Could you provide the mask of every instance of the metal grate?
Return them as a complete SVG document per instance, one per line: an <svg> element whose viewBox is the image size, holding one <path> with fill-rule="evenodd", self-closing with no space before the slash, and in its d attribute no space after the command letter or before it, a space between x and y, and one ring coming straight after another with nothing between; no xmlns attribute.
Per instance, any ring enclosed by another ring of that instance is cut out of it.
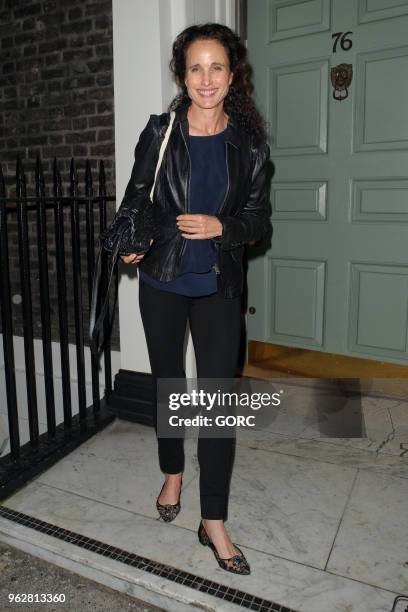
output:
<svg viewBox="0 0 408 612"><path fill-rule="evenodd" d="M235 604L241 607L262 612L296 612L295 610L279 604L221 584L173 567L127 551L122 549L62 528L0 505L0 516L17 523L109 558L162 577L182 585Z"/></svg>

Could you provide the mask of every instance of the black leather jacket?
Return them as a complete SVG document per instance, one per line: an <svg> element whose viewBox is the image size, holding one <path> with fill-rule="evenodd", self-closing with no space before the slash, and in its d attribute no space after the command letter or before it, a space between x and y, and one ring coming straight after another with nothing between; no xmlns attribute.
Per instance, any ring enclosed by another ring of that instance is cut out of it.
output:
<svg viewBox="0 0 408 612"><path fill-rule="evenodd" d="M243 256L246 243L258 240L271 230L267 176L267 164L270 153L269 146L265 143L258 147L253 146L252 138L230 116L225 134L228 181L228 187L224 201L217 216L223 227L222 236L211 238L217 246L218 258L217 281L218 293L229 299L240 295L244 285ZM153 196L153 206L161 233L139 264L140 268L157 280L166 281L172 280L177 276L186 242L176 224L176 218L179 214L188 213L189 207L188 199L190 175L190 161L187 143L188 133L187 106L177 109L171 133L157 178ZM151 115L147 124L141 134L135 149L135 159L130 179L120 208L127 207L141 208L152 204L149 195L152 186L161 143L170 119L169 112L158 115Z"/></svg>

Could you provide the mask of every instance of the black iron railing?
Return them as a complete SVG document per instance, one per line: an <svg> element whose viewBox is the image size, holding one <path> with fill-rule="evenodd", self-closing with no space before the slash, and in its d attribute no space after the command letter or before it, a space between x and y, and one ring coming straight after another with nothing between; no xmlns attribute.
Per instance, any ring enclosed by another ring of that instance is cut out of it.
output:
<svg viewBox="0 0 408 612"><path fill-rule="evenodd" d="M21 158L17 156L15 197L7 197L4 175L0 164L0 299L7 406L0 411L7 413L10 444L10 454L0 459L0 498L16 488L16 482L23 483L43 466L48 465L81 442L103 426L113 418L106 406L112 387L111 351L109 337L109 328L104 329L106 340L103 353L104 367L104 396L100 398L99 363L102 356L91 355L92 405L87 408L85 365L84 303L91 304L92 280L95 262L95 236L107 226L107 203L116 198L107 195L104 164L99 161L98 195L94 195L90 161L86 159L85 174L85 194L79 195L78 176L75 160L71 159L68 196L64 196L57 160L53 163L52 195L46 195L42 162L37 155L35 174L35 196L27 197L25 175ZM20 444L19 412L13 337L13 309L9 259L9 225L12 218L17 221L18 250L25 368L25 379L29 433L29 443ZM33 256L33 239L29 235L28 213L36 216L36 252L38 256L38 274L47 430L45 434L39 435L39 423L34 342L32 277L29 269ZM49 256L47 245L49 229L46 213L53 210L58 321L62 388L63 422L57 424L54 387L55 374L52 353ZM78 412L74 416L72 409L68 322L67 265L72 266L69 271L73 290ZM102 256L102 283L106 283L107 263ZM67 208L70 215L70 228L64 219L64 212ZM66 244L69 240L71 247L68 262ZM85 231L80 219L85 209ZM105 322L108 328L109 312ZM85 247L86 257L81 256ZM88 294L84 296L84 284ZM34 464L40 468L33 471Z"/></svg>

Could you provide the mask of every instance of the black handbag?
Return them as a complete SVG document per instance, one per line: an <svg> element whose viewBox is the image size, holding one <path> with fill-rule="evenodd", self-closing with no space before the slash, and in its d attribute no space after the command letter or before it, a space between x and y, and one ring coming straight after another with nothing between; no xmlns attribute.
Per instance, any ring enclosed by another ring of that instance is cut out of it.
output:
<svg viewBox="0 0 408 612"><path fill-rule="evenodd" d="M101 335L109 305L109 293L112 280L117 271L118 257L135 253L140 254L145 253L150 249L151 240L157 238L159 234L159 229L155 220L155 213L153 205L153 194L157 176L170 135L175 115L174 110L170 114L170 122L161 145L153 183L150 193L150 203L139 210L126 205L126 201L122 202L109 227L100 234L100 248L95 264L93 279L89 326L90 349L92 354L98 354L104 343L104 339ZM107 285L104 289L105 295L104 302L98 317L96 317L98 304L100 300L103 252L107 253L108 263ZM109 329L112 326L117 295L117 284L116 282L115 297Z"/></svg>

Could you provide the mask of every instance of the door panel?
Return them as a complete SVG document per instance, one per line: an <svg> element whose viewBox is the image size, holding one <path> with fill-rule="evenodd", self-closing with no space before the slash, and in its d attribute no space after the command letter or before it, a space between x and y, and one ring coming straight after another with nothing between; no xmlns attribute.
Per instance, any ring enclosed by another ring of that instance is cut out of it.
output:
<svg viewBox="0 0 408 612"><path fill-rule="evenodd" d="M393 223L398 222L408 223L408 179L404 180L395 180L389 179L379 180L373 179L368 181L358 180L352 181L352 221L356 222L360 221L365 222L369 221L382 223L387 222Z"/></svg>
<svg viewBox="0 0 408 612"><path fill-rule="evenodd" d="M368 22L378 20L382 20L408 14L408 9L406 5L407 4L405 0L359 0L358 6L359 14L359 23Z"/></svg>
<svg viewBox="0 0 408 612"><path fill-rule="evenodd" d="M309 62L290 65L278 68L270 68L268 74L269 116L273 118L273 123L276 127L274 143L274 155L291 155L323 153L327 151L327 74L328 66L327 62ZM302 92L302 113L299 115L299 101L296 94Z"/></svg>
<svg viewBox="0 0 408 612"><path fill-rule="evenodd" d="M406 349L407 336L407 327L406 323L408 302L408 267L352 264L351 271L352 276L350 308L350 343L355 352L368 353L373 356L404 357ZM386 318L389 323L385 326L383 322Z"/></svg>
<svg viewBox="0 0 408 612"><path fill-rule="evenodd" d="M277 297L269 303L272 313L270 334L284 343L289 340L293 342L300 341L303 345L320 346L322 342L324 297L325 263L301 260L280 260L269 258L269 269L271 280L272 294ZM299 294L303 296L299 302Z"/></svg>
<svg viewBox="0 0 408 612"><path fill-rule="evenodd" d="M271 248L264 254L250 253L248 280L249 297L248 334L249 339L402 363L408 363L408 52L406 33L408 29L408 0L258 0L248 3L248 48L254 72L256 99L269 124L268 135L275 172L271 187L272 218L274 229ZM337 101L332 96L331 68L341 63L352 64L353 78L346 100ZM351 49L339 40L334 53L332 34L345 32L352 43Z"/></svg>
<svg viewBox="0 0 408 612"><path fill-rule="evenodd" d="M356 104L354 151L366 151L408 149L408 133L407 110L406 104L408 99L408 47L400 48L359 55L357 59Z"/></svg>
<svg viewBox="0 0 408 612"><path fill-rule="evenodd" d="M323 221L326 219L327 199L327 181L292 181L290 182L274 182L271 191L271 201L274 220L288 221L292 220L307 221Z"/></svg>
<svg viewBox="0 0 408 612"><path fill-rule="evenodd" d="M280 2L269 1L267 6L268 14L267 21L269 25L269 33L268 38L269 42L286 39L287 38L324 31L329 29L330 6L330 0L292 0Z"/></svg>

